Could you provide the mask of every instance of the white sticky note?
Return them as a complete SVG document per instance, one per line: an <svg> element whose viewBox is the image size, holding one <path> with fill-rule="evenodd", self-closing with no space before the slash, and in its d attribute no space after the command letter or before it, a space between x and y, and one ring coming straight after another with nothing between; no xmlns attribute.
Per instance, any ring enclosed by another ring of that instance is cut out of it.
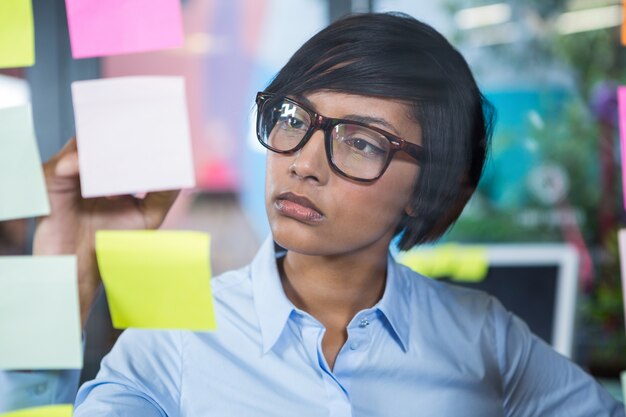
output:
<svg viewBox="0 0 626 417"><path fill-rule="evenodd" d="M20 106L0 109L0 221L12 219L41 216L49 214L50 208L38 149L33 126L30 106Z"/></svg>
<svg viewBox="0 0 626 417"><path fill-rule="evenodd" d="M126 77L74 82L72 86L80 170L82 195L86 198L195 187L195 183L184 81L182 77L147 77Z"/></svg>
<svg viewBox="0 0 626 417"><path fill-rule="evenodd" d="M81 330L75 256L10 256L0 258L0 369L11 370L44 369L70 369L82 367Z"/></svg>

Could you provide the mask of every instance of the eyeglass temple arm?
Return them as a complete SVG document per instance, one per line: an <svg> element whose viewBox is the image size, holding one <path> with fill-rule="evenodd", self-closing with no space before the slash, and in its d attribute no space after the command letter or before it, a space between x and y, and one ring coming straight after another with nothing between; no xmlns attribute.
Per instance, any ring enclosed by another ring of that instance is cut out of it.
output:
<svg viewBox="0 0 626 417"><path fill-rule="evenodd" d="M412 157L418 161L422 161L424 156L424 148L419 145L408 142L403 140L399 145L398 149L408 154Z"/></svg>

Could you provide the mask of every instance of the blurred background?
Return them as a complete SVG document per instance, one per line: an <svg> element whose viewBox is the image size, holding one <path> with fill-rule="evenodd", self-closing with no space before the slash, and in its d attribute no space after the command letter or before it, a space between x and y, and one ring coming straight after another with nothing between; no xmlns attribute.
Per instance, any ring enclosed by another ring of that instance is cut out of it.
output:
<svg viewBox="0 0 626 417"><path fill-rule="evenodd" d="M574 360L602 381L614 378L626 367L626 340L616 232L626 224L623 204L617 116L616 86L626 84L626 48L620 43L621 1L609 0L359 0L182 0L186 43L181 49L81 60L71 59L64 0L34 0L37 64L29 69L0 70L0 107L32 102L36 132L43 161L55 153L75 133L69 84L75 80L132 75L183 75L186 81L198 189L185 191L166 220L165 228L207 231L213 235L212 262L214 274L247 264L269 230L264 212L264 151L256 142L253 125L253 100L297 48L313 34L334 20L349 13L373 11L402 11L428 23L444 34L465 55L484 93L495 104L499 116L490 158L482 183L459 221L443 240L467 243L512 243L565 242L575 247L580 263ZM111 330L105 303L102 297L88 326L97 330L87 338L86 365L82 379L90 379L98 369L99 359L118 335ZM29 254L34 224L33 220L0 222L0 254Z"/></svg>

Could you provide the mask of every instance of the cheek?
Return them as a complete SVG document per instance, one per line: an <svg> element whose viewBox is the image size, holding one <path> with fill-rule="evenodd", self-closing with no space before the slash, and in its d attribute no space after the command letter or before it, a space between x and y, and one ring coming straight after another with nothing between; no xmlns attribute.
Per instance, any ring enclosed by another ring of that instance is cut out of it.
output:
<svg viewBox="0 0 626 417"><path fill-rule="evenodd" d="M268 197L272 195L273 190L277 187L279 180L288 174L289 162L290 158L268 152L266 158L265 181L265 192L266 204L270 198Z"/></svg>
<svg viewBox="0 0 626 417"><path fill-rule="evenodd" d="M412 194L414 182L412 180L416 174L409 176L384 175L379 181L368 186L345 187L341 192L337 194L336 205L339 209L338 224L346 224L352 230L377 234L387 233L391 229L395 230L395 227L401 218Z"/></svg>

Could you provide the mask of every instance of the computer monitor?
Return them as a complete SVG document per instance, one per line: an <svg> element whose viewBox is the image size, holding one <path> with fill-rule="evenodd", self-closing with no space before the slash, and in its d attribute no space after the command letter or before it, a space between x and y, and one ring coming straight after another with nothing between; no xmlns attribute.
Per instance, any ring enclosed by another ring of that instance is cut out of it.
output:
<svg viewBox="0 0 626 417"><path fill-rule="evenodd" d="M437 278L459 285L484 291L498 298L505 307L527 323L531 331L551 345L556 351L572 359L578 285L578 254L574 248L565 244L503 244L481 246L485 251L488 268L485 278L477 282L456 281L445 277ZM464 245L459 245L457 250L462 250Z"/></svg>

